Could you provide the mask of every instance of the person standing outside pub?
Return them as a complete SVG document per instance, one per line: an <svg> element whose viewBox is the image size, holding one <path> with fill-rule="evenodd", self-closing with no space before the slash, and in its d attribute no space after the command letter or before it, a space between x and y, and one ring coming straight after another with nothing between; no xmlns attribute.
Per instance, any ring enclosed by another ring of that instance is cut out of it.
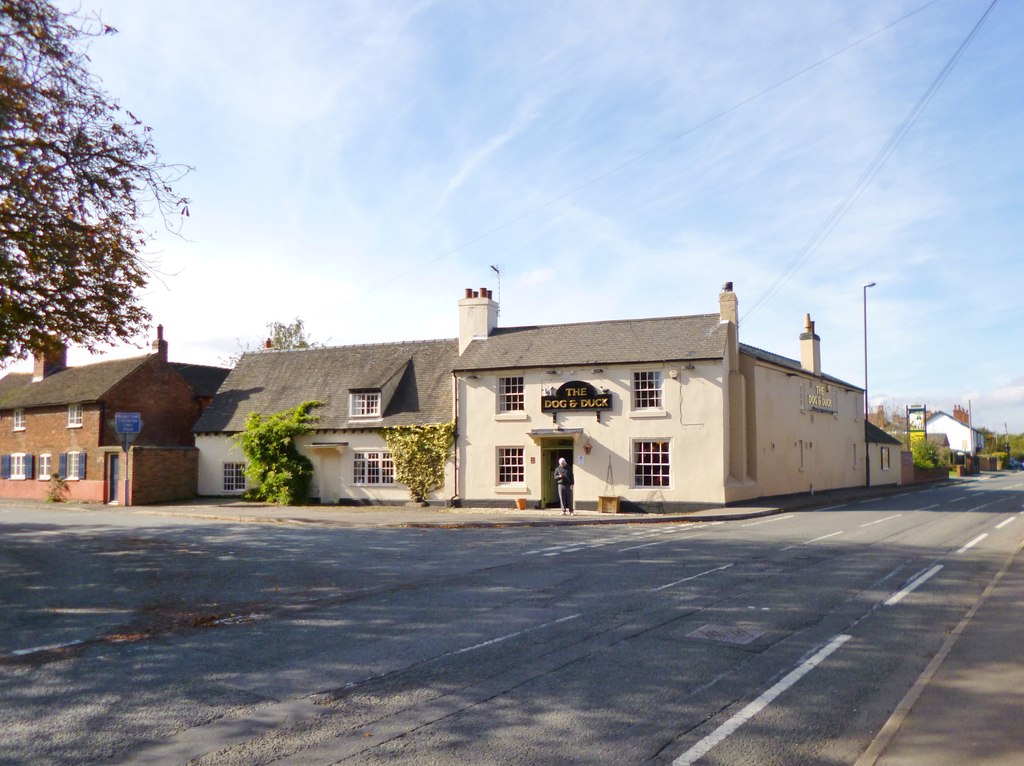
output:
<svg viewBox="0 0 1024 766"><path fill-rule="evenodd" d="M573 515L572 492L574 484L574 479L572 470L564 457L558 459L558 465L554 472L554 477L557 483L558 498L563 515Z"/></svg>

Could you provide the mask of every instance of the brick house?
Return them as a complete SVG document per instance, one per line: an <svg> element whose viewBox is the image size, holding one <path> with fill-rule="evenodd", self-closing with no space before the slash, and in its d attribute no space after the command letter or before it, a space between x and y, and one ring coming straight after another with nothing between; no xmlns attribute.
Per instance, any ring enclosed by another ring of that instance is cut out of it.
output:
<svg viewBox="0 0 1024 766"><path fill-rule="evenodd" d="M56 473L67 481L69 501L121 503L125 476L124 457L112 424L115 412L140 412L143 425L129 461L131 505L190 497L195 494L197 457L191 429L229 372L224 368L169 362L162 327L158 327L152 354L68 368L66 346L36 357L33 373L11 373L0 379L0 498L41 499L47 497L50 475Z"/></svg>

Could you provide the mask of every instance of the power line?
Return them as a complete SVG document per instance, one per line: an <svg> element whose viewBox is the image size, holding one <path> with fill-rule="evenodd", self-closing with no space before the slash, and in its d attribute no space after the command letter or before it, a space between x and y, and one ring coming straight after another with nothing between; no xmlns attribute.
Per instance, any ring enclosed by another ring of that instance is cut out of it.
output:
<svg viewBox="0 0 1024 766"><path fill-rule="evenodd" d="M999 0L993 0L984 13L901 123L892 134L859 177L806 243L794 256L783 271L762 295L741 318L747 319L776 295L782 287L806 262L813 253L834 230L873 180L902 141L956 65Z"/></svg>

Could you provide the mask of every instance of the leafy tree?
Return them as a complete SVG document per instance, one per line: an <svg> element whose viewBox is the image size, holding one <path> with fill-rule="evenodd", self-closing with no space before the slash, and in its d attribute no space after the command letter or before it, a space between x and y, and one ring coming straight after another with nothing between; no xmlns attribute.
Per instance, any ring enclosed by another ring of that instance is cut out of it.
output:
<svg viewBox="0 0 1024 766"><path fill-rule="evenodd" d="M157 211L168 226L188 215L187 200L176 195L171 186L190 169L161 162L148 128L101 89L87 68L86 41L117 31L92 19L60 11L45 0L0 0L0 359L21 359L48 346L54 337L89 348L118 340L131 340L147 327L151 318L139 301L139 289L147 283L151 268L140 255L152 236L141 227L144 217Z"/></svg>
<svg viewBox="0 0 1024 766"><path fill-rule="evenodd" d="M323 344L312 341L307 336L302 318L297 318L291 323L286 323L275 321L266 323L267 333L267 342L274 350L288 350L314 348L322 348ZM256 350L253 346L248 344L244 345L238 340L239 350L230 356L222 358L222 362L227 366L234 366L243 354Z"/></svg>
<svg viewBox="0 0 1024 766"><path fill-rule="evenodd" d="M235 436L246 459L246 475L253 487L245 495L250 498L285 505L298 505L308 497L308 490L313 471L312 463L297 450L294 441L295 437L311 432L315 426L318 417L311 411L322 404L315 401L306 401L296 407L264 417L257 413L249 414L245 424L245 430Z"/></svg>
<svg viewBox="0 0 1024 766"><path fill-rule="evenodd" d="M395 479L409 489L413 501L424 502L431 491L444 485L445 470L455 438L455 423L386 427L380 430L390 452L395 468Z"/></svg>

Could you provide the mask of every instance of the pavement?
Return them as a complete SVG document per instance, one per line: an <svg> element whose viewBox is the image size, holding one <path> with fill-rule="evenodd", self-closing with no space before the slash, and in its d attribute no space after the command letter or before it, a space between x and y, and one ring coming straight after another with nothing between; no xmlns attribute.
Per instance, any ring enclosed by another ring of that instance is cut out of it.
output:
<svg viewBox="0 0 1024 766"><path fill-rule="evenodd" d="M948 635L943 646L854 766L960 766L965 763L1004 766L1024 763L1024 730L1019 723L1024 709L1024 665L1021 661L1021 643L1024 636L1024 557L1020 556L1024 541L1006 560L977 602ZM773 499L768 502L726 506L679 514L611 514L585 510L568 517L553 509L478 508L399 506L308 506L286 507L222 498L125 508L127 513L262 524L376 527L471 528L673 523L700 523L753 518L803 510L819 510L860 500L927 489L933 485L913 487L856 488ZM46 509L72 512L109 511L109 506L82 504L45 505ZM984 476L951 479L949 483L984 481Z"/></svg>
<svg viewBox="0 0 1024 766"><path fill-rule="evenodd" d="M680 513L612 513L578 510L571 516L565 516L557 508L517 510L510 499L507 507L457 507L437 505L423 506L413 503L391 506L308 505L287 507L232 498L199 498L189 501L130 507L123 510L137 514L254 523L359 527L414 527L455 528L694 523L754 518L798 510L820 509L869 498L915 491L913 487L889 486L873 488L857 487L818 493L769 498L747 504L736 504ZM107 506L72 503L48 508L62 507L68 510L111 509ZM920 485L924 489L933 485Z"/></svg>

